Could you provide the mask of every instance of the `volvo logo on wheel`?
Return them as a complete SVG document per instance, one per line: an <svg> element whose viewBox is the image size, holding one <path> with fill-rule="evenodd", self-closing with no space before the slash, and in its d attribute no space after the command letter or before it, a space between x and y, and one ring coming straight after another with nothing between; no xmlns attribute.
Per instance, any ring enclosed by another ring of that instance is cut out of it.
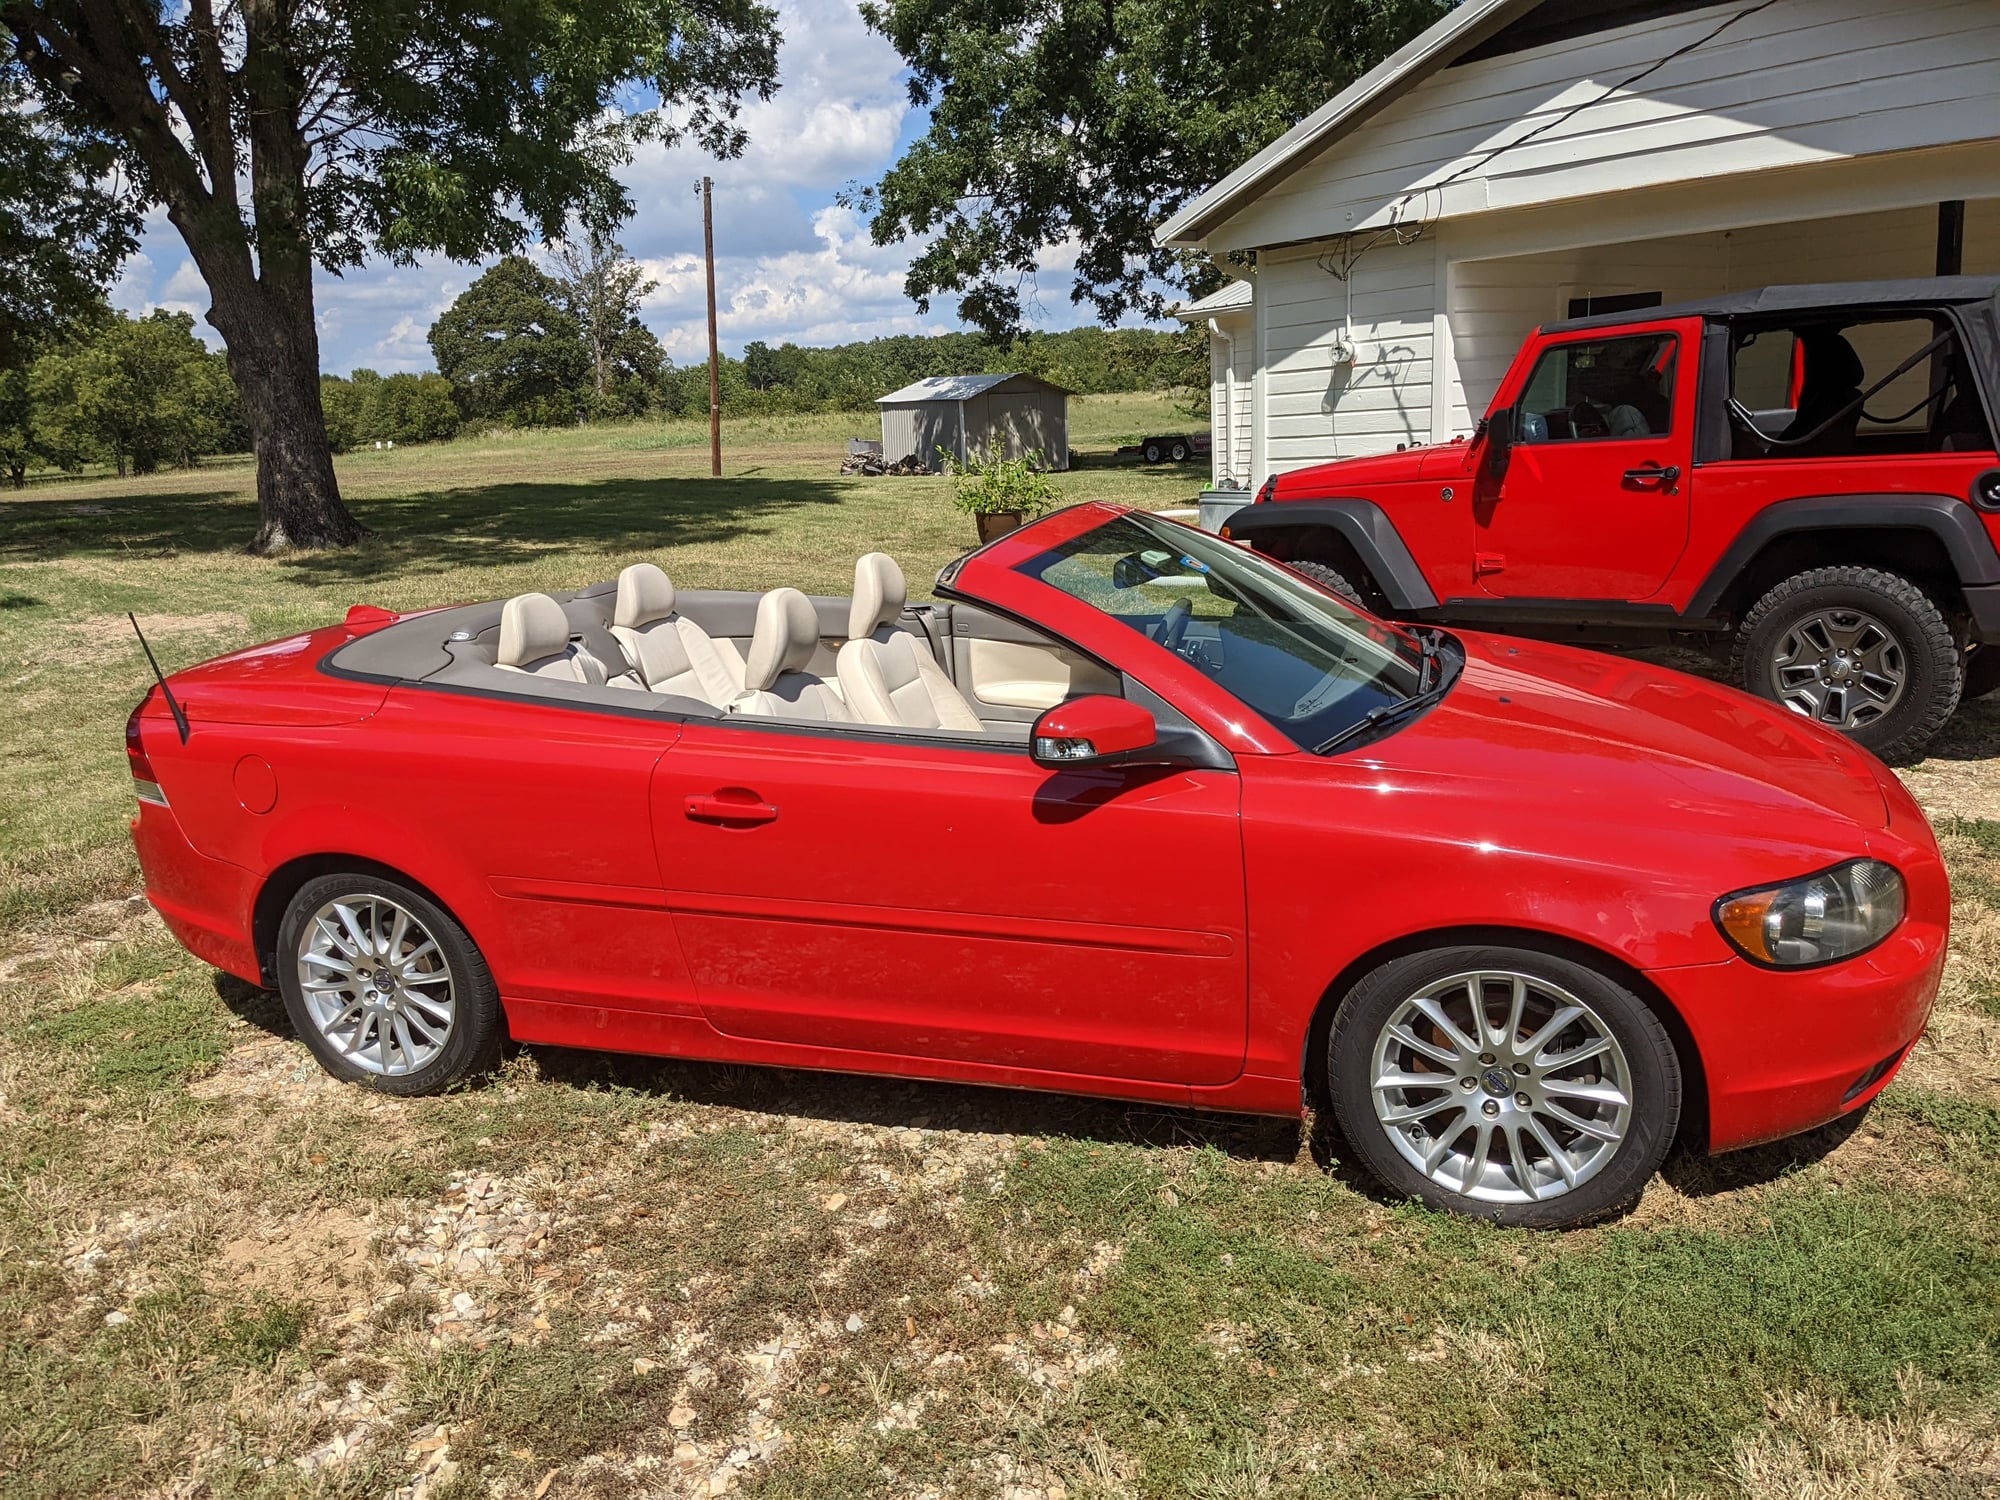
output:
<svg viewBox="0 0 2000 1500"><path fill-rule="evenodd" d="M1505 1071L1498 1067L1487 1069L1483 1076L1485 1090L1496 1097L1503 1097L1512 1092L1513 1087L1511 1079Z"/></svg>

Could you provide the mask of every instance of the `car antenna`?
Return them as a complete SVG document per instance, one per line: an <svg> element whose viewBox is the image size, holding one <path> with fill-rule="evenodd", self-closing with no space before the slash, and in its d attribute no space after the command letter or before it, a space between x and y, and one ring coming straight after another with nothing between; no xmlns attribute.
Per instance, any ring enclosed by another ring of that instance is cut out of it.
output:
<svg viewBox="0 0 2000 1500"><path fill-rule="evenodd" d="M132 612L128 612L128 618L160 686L173 717L178 731L180 742L184 745L188 742L190 731L189 722L184 711L177 701Z"/></svg>

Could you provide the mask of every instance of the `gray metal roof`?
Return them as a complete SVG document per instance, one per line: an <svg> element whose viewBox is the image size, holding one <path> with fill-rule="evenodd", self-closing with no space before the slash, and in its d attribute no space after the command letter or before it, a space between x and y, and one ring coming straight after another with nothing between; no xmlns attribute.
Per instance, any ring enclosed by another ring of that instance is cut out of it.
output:
<svg viewBox="0 0 2000 1500"><path fill-rule="evenodd" d="M1227 283L1215 292L1191 304L1175 310L1173 316L1186 323L1204 319L1217 313L1251 308L1254 300L1254 288L1249 280L1236 280Z"/></svg>
<svg viewBox="0 0 2000 1500"><path fill-rule="evenodd" d="M1032 387L1068 395L1068 390L1034 376L1016 372L933 377L920 380L878 399L878 404L913 404L937 401L955 402L970 399L1012 382L1023 382L1017 389Z"/></svg>

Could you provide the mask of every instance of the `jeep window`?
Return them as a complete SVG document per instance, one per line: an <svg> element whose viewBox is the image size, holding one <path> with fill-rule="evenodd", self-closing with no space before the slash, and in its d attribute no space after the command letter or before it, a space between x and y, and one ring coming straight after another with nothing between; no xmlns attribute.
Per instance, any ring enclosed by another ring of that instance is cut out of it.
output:
<svg viewBox="0 0 2000 1500"><path fill-rule="evenodd" d="M1559 345L1546 351L1537 363L1519 404L1518 442L1529 443L1631 439L1670 432L1678 341L1673 334L1648 334Z"/></svg>
<svg viewBox="0 0 2000 1500"><path fill-rule="evenodd" d="M1934 316L1901 316L1783 326L1739 327L1734 334L1730 391L1734 458L1858 457L1928 452L1993 451L1993 443L1979 399L1948 321Z"/></svg>

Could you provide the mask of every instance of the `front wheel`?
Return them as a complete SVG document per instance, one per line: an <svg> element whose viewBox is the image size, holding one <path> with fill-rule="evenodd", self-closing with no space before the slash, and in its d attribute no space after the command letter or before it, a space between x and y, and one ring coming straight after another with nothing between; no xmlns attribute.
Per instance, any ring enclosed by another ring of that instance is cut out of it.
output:
<svg viewBox="0 0 2000 1500"><path fill-rule="evenodd" d="M1393 959L1361 980L1342 1001L1332 1029L1328 1063L1333 1107L1343 1135L1362 1161L1391 1189L1438 1209L1520 1226L1565 1228L1593 1221L1628 1207L1660 1164L1674 1139L1682 1099L1679 1060L1659 1019L1632 992L1591 968L1552 955L1504 947L1453 947Z"/></svg>
<svg viewBox="0 0 2000 1500"><path fill-rule="evenodd" d="M1161 462L1163 457L1163 451L1161 445L1156 441L1149 441L1144 446L1142 455L1144 460L1147 464L1157 464Z"/></svg>
<svg viewBox="0 0 2000 1500"><path fill-rule="evenodd" d="M474 943L458 922L421 892L371 873L324 875L306 883L291 899L280 926L276 959L281 991L294 1028L324 1069L336 1077L398 1095L434 1094L495 1064L506 1034L494 981Z"/></svg>
<svg viewBox="0 0 2000 1500"><path fill-rule="evenodd" d="M1747 690L1843 733L1886 760L1915 756L1936 734L1959 704L1964 670L1958 643L1936 602L1911 580L1873 568L1843 566L1815 569L1787 579L1773 587L1745 616L1736 641L1733 676Z"/></svg>

